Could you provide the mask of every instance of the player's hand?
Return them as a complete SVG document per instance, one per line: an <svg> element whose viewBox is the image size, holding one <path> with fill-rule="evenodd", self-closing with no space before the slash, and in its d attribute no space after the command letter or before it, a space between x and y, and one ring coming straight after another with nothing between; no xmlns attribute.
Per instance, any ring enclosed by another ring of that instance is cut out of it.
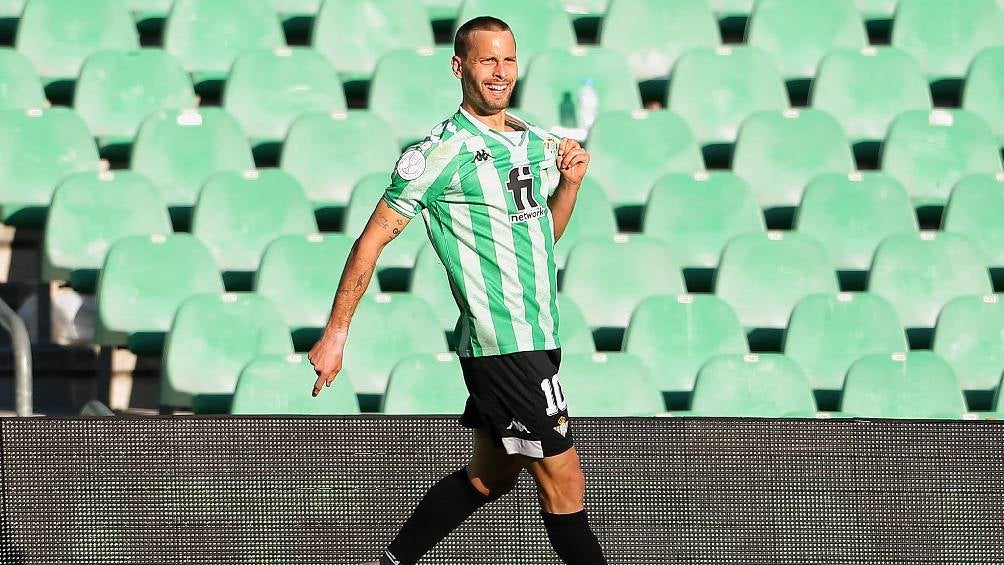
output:
<svg viewBox="0 0 1004 565"><path fill-rule="evenodd" d="M577 141L567 138L563 138L560 142L556 161L563 181L579 186L587 170L590 157L586 151Z"/></svg>
<svg viewBox="0 0 1004 565"><path fill-rule="evenodd" d="M313 387L312 396L316 397L325 385L329 387L341 370L344 348L344 338L340 339L334 336L324 335L317 341L308 354L308 358L318 377Z"/></svg>

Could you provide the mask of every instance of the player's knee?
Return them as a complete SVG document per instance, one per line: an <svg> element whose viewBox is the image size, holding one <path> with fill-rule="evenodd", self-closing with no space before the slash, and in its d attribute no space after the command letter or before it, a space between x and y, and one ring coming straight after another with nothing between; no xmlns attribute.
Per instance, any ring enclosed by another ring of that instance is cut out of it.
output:
<svg viewBox="0 0 1004 565"><path fill-rule="evenodd" d="M515 473L507 471L502 473L470 476L470 481L473 487L483 496L492 501L502 497L512 491L516 484L518 479L518 469Z"/></svg>
<svg viewBox="0 0 1004 565"><path fill-rule="evenodd" d="M585 491L585 476L577 466L551 475L546 484L539 485L538 494L542 505L546 511L563 513L573 511L583 506Z"/></svg>

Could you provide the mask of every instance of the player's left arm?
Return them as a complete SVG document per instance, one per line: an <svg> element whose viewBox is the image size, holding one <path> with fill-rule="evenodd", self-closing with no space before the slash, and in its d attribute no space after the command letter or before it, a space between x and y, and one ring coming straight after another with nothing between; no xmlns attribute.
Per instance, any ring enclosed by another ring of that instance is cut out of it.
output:
<svg viewBox="0 0 1004 565"><path fill-rule="evenodd" d="M552 217L555 241L561 237L567 225L573 211L578 191L587 169L589 161L589 155L586 151L577 141L566 138L561 140L558 150L556 161L560 174L560 180L554 192L548 199L548 205Z"/></svg>

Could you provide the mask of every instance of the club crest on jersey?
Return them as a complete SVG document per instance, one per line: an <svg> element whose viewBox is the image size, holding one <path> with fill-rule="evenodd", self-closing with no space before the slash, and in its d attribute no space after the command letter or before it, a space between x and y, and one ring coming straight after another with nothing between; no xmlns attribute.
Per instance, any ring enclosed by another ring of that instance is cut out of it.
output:
<svg viewBox="0 0 1004 565"><path fill-rule="evenodd" d="M544 159L547 160L556 157L558 149L558 140L554 138L549 137L544 140Z"/></svg>
<svg viewBox="0 0 1004 565"><path fill-rule="evenodd" d="M422 152L416 149L411 149L403 154L397 163L396 170L399 176L406 181L410 181L416 179L422 175L426 168L426 160Z"/></svg>
<svg viewBox="0 0 1004 565"><path fill-rule="evenodd" d="M564 437L567 435L568 427L568 421L565 416L561 416L558 420L558 426L552 428L559 433Z"/></svg>

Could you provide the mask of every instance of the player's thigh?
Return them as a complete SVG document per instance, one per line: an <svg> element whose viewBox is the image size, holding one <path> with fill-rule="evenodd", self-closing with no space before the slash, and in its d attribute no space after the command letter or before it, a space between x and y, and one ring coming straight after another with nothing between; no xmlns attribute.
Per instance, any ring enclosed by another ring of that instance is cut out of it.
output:
<svg viewBox="0 0 1004 565"><path fill-rule="evenodd" d="M495 445L488 429L483 427L473 429L474 447L472 458L468 466L468 473L473 484L482 492L510 489L524 467L524 461L519 457L508 454L504 448Z"/></svg>
<svg viewBox="0 0 1004 565"><path fill-rule="evenodd" d="M575 448L571 447L559 454L539 459L529 459L525 461L526 468L533 477L538 487L538 495L544 503L564 507L581 505L585 488L585 480L582 472L580 459Z"/></svg>

